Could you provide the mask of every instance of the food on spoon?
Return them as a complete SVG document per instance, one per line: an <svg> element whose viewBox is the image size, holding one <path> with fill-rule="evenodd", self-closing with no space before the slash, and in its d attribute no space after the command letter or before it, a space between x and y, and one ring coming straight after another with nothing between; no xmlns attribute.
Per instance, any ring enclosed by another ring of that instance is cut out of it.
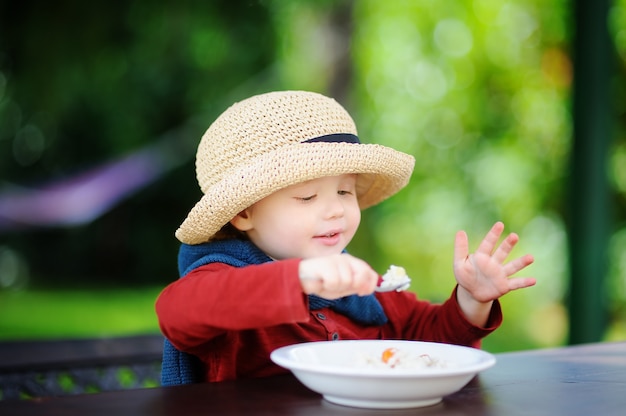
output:
<svg viewBox="0 0 626 416"><path fill-rule="evenodd" d="M399 284L406 283L397 289L397 291L402 291L408 289L410 285L411 280L406 273L405 269L403 267L392 265L391 264L389 268L386 272L382 277L382 282L381 280L380 287L382 288L395 286Z"/></svg>

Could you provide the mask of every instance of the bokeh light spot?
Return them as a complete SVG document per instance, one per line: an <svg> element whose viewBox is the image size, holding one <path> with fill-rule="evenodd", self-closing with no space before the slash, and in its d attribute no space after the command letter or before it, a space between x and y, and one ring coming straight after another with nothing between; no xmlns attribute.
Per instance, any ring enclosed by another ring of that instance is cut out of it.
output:
<svg viewBox="0 0 626 416"><path fill-rule="evenodd" d="M455 57L463 57L471 51L473 44L473 37L468 27L461 21L454 19L446 19L439 22L436 27L434 33L434 40L436 45L444 54Z"/></svg>

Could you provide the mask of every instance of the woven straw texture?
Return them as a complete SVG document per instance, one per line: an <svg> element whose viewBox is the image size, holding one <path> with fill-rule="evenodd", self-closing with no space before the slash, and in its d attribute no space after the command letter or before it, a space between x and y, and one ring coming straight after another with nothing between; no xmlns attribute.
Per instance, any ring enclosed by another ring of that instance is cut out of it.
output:
<svg viewBox="0 0 626 416"><path fill-rule="evenodd" d="M199 244L207 241L238 213L268 195L287 186L316 178L357 172L357 196L362 209L378 203L394 194L408 183L414 164L413 156L380 145L352 143L304 142L311 139L333 134L357 134L355 124L345 109L334 100L316 93L300 91L281 91L254 96L233 105L218 117L202 137L196 156L197 180L204 195L194 207L176 232L176 237L185 244Z"/></svg>

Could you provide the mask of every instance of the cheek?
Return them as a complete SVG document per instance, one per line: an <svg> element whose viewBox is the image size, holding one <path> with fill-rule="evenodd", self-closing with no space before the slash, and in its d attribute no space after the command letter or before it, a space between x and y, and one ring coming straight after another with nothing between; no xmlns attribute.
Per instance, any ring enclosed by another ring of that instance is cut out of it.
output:
<svg viewBox="0 0 626 416"><path fill-rule="evenodd" d="M281 229L281 232L285 238L293 240L295 239L302 238L302 236L308 236L313 233L314 226L315 222L304 212L294 213L285 215L276 225L276 227Z"/></svg>
<svg viewBox="0 0 626 416"><path fill-rule="evenodd" d="M352 222L360 222L361 216L361 212L360 207L357 200L354 199L344 204L344 209L345 211L344 216Z"/></svg>
<svg viewBox="0 0 626 416"><path fill-rule="evenodd" d="M361 211L358 205L358 203L356 206L351 209L349 219L349 225L353 230L353 234L355 233L358 228L360 224L361 216Z"/></svg>
<svg viewBox="0 0 626 416"><path fill-rule="evenodd" d="M310 238L310 231L305 221L297 216L286 215L282 217L273 217L271 221L266 222L263 227L257 228L254 232L254 236L251 235L251 239L265 252L271 257L278 260L289 258L301 257L306 255L306 244Z"/></svg>
<svg viewBox="0 0 626 416"><path fill-rule="evenodd" d="M265 237L276 242L280 241L284 242L295 241L308 232L308 223L304 217L301 214L288 211L284 211L281 215L273 215L264 225L262 232Z"/></svg>

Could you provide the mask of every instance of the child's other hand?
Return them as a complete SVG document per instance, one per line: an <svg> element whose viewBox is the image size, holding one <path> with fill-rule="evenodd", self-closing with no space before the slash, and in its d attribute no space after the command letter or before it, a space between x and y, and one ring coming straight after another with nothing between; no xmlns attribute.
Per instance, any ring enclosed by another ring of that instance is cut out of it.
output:
<svg viewBox="0 0 626 416"><path fill-rule="evenodd" d="M468 238L465 232L459 231L456 235L454 261L454 274L460 288L467 292L476 302L484 303L492 301L513 290L533 286L536 282L535 278L508 278L512 275L530 265L534 260L530 254L517 258L505 263L506 259L517 243L520 238L514 233L509 234L496 249L498 241L504 229L504 224L498 221L491 229L480 244L475 253L469 255L468 244Z"/></svg>
<svg viewBox="0 0 626 416"><path fill-rule="evenodd" d="M378 282L379 276L365 261L347 254L339 254L328 256L304 259L299 264L299 275L304 293L309 294L314 294L327 299L335 299L354 294L362 296L372 294Z"/></svg>

